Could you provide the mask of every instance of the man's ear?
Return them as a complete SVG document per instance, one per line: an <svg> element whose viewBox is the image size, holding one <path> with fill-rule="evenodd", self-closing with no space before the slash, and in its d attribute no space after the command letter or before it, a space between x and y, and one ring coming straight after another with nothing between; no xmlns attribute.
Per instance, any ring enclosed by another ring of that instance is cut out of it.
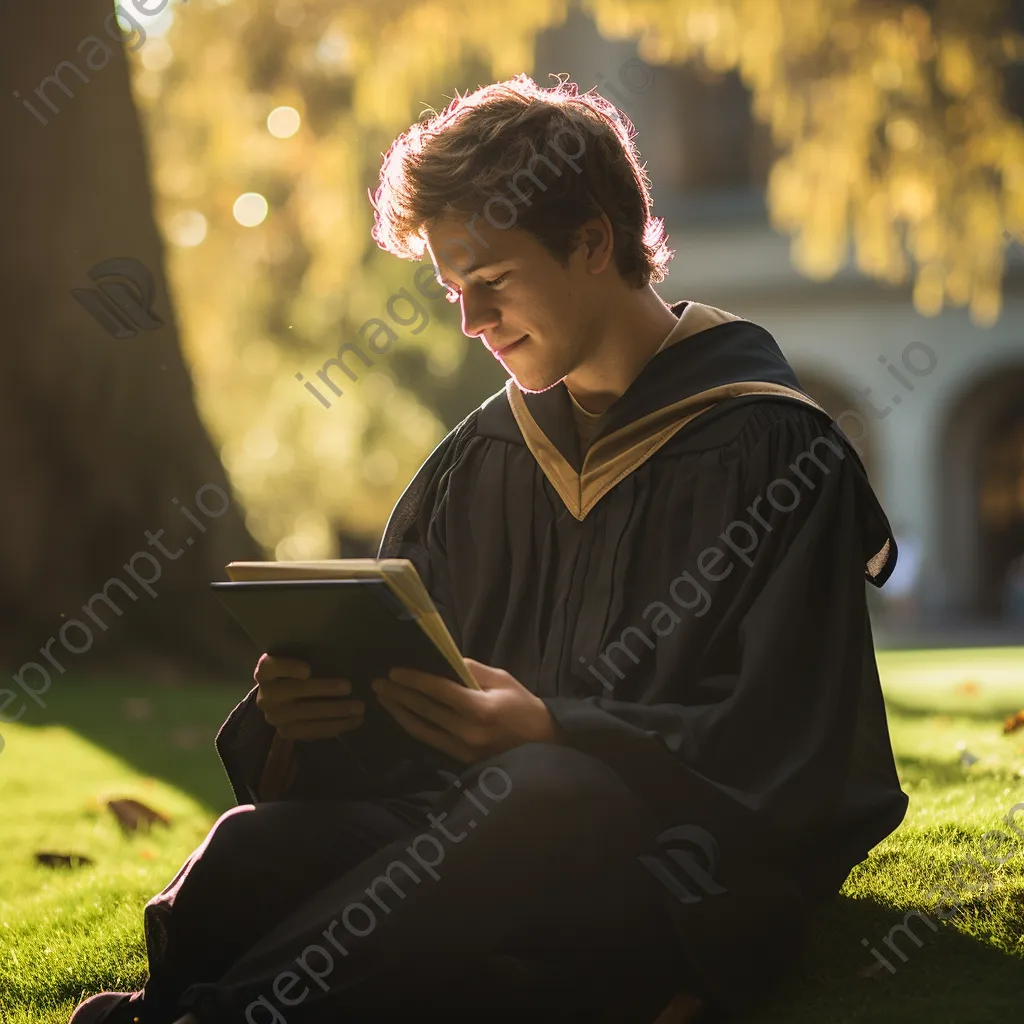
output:
<svg viewBox="0 0 1024 1024"><path fill-rule="evenodd" d="M586 246L586 265L589 273L598 274L604 271L612 258L614 251L614 230L607 215L603 211L600 216L591 219L581 226L577 236L579 243Z"/></svg>

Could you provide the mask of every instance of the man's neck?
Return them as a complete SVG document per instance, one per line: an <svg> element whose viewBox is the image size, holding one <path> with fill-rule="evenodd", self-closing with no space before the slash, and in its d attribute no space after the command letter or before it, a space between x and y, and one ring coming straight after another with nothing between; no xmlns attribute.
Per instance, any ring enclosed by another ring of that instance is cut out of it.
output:
<svg viewBox="0 0 1024 1024"><path fill-rule="evenodd" d="M622 305L606 322L594 349L585 361L563 379L570 393L585 410L593 413L604 412L624 393L657 351L678 322L678 318L649 285L634 293L635 299Z"/></svg>

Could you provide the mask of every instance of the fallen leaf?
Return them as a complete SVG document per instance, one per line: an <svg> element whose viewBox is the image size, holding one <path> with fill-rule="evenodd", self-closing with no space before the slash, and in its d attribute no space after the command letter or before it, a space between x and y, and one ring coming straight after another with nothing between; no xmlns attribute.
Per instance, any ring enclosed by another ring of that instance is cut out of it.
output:
<svg viewBox="0 0 1024 1024"><path fill-rule="evenodd" d="M961 695L970 696L976 695L980 690L981 684L974 680L965 680L955 686L955 691Z"/></svg>
<svg viewBox="0 0 1024 1024"><path fill-rule="evenodd" d="M879 980L886 975L891 973L882 962L876 960L875 962L859 970L857 973L859 977L875 980Z"/></svg>
<svg viewBox="0 0 1024 1024"><path fill-rule="evenodd" d="M141 859L152 860L156 859L158 855L156 852L149 848L143 848L139 850L139 855Z"/></svg>
<svg viewBox="0 0 1024 1024"><path fill-rule="evenodd" d="M1024 726L1024 709L1007 718L1004 724L1003 729L1004 734L1009 734Z"/></svg>
<svg viewBox="0 0 1024 1024"><path fill-rule="evenodd" d="M91 865L94 861L83 855L72 853L61 853L45 851L35 853L35 859L39 864L53 868L62 867L72 868Z"/></svg>
<svg viewBox="0 0 1024 1024"><path fill-rule="evenodd" d="M186 725L178 728L171 734L170 740L172 745L179 749L190 750L196 749L206 744L207 740L207 735L205 730L197 726Z"/></svg>
<svg viewBox="0 0 1024 1024"><path fill-rule="evenodd" d="M154 823L160 823L166 827L170 827L170 819L139 801L128 798L107 800L107 806L114 814L123 830L127 833L137 831L144 828L148 831Z"/></svg>
<svg viewBox="0 0 1024 1024"><path fill-rule="evenodd" d="M123 701L122 706L122 711L126 718L136 721L141 721L148 720L152 714L152 704L150 700L146 698L128 698Z"/></svg>

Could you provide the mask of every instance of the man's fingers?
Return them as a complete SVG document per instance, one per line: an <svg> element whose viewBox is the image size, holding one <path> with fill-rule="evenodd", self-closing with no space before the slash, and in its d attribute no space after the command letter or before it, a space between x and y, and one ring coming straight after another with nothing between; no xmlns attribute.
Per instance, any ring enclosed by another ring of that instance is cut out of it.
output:
<svg viewBox="0 0 1024 1024"><path fill-rule="evenodd" d="M279 733L284 739L299 740L313 740L330 738L360 727L365 721L364 716L295 722L277 727Z"/></svg>
<svg viewBox="0 0 1024 1024"><path fill-rule="evenodd" d="M478 756L471 748L456 737L428 721L423 719L403 706L393 701L387 695L380 695L379 700L381 705L407 733L422 742L467 764L475 762Z"/></svg>
<svg viewBox="0 0 1024 1024"><path fill-rule="evenodd" d="M458 733L464 724L464 718L447 705L413 688L385 679L374 680L373 688L378 697L385 697L450 733Z"/></svg>
<svg viewBox="0 0 1024 1024"><path fill-rule="evenodd" d="M309 678L311 674L311 669L308 663L295 659L275 657L264 653L258 661L254 674L254 678L257 683L263 683L270 680L280 678L305 679Z"/></svg>
<svg viewBox="0 0 1024 1024"><path fill-rule="evenodd" d="M297 699L338 696L346 696L352 692L352 684L347 680L339 678L313 678L305 680L283 679L274 681L273 686L284 694L288 694Z"/></svg>
<svg viewBox="0 0 1024 1024"><path fill-rule="evenodd" d="M317 700L311 699L291 702L271 710L272 724L279 725L286 725L291 723L357 717L365 714L365 704L361 701L331 699Z"/></svg>
<svg viewBox="0 0 1024 1024"><path fill-rule="evenodd" d="M277 706L312 698L344 697L350 694L352 690L351 682L341 679L309 679L277 678L260 683L257 703L261 708Z"/></svg>
<svg viewBox="0 0 1024 1024"><path fill-rule="evenodd" d="M471 707L475 693L463 685L446 678L431 674L399 667L390 669L388 680L408 689L424 694L432 699L456 710L462 710Z"/></svg>

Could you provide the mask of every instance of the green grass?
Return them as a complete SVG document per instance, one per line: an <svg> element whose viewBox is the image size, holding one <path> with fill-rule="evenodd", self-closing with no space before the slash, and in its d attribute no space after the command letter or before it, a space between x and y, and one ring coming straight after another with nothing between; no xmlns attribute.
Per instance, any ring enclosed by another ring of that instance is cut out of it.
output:
<svg viewBox="0 0 1024 1024"><path fill-rule="evenodd" d="M1002 820L1013 805L1024 801L1024 730L1007 735L1001 731L1004 718L1024 707L1024 647L984 650L888 651L877 654L901 783L911 802L904 823L850 874L837 906L822 915L808 952L768 1009L756 1016L757 1024L800 1024L930 1022L938 1024L994 1024L1021 1018L1024 1007L1024 841L993 851L995 856L1011 855L1000 867L979 851L982 834L997 827L1016 839ZM907 960L903 961L881 941L916 907L938 924L934 932L916 917L908 920L921 945L898 931L892 938ZM929 889L945 885L964 908L944 922L937 920ZM880 967L876 978L861 977L859 971L876 963L869 949L874 946L896 969L895 975ZM991 876L991 888L967 866L958 882L957 860L973 856ZM963 750L979 759L967 767L960 762ZM1024 812L1014 820L1024 831Z"/></svg>
<svg viewBox="0 0 1024 1024"><path fill-rule="evenodd" d="M1024 843L1002 850L1012 856L1001 866L987 862L979 847L982 833L999 826L1009 807L1024 800L1024 730L1007 736L1001 732L1002 717L1024 706L1024 648L878 654L901 776L911 802L905 823L850 876L837 905L824 911L798 967L756 1019L757 1024L885 1024L908 1021L986 1024L1019 1019L1024 1005ZM20 723L0 726L7 745L0 758L3 855L0 859L0 1023L64 1024L81 995L104 988L135 989L145 981L145 959L141 925L141 906L167 883L232 799L212 746L214 731L241 693L218 686L185 689L60 679L46 710L33 708ZM922 945L896 932L904 963L881 942L911 908L932 909L925 895L933 885L947 885L962 902L964 910L932 931L915 918L910 921ZM126 838L100 802L107 796L135 796L172 817L172 827ZM73 870L37 867L32 854L43 849L85 853L95 864ZM968 871L958 883L954 863L970 854L991 872L991 892ZM861 940L879 949L898 970L867 979L858 973L876 961ZM960 763L964 748L979 759L968 767Z"/></svg>
<svg viewBox="0 0 1024 1024"><path fill-rule="evenodd" d="M3 815L0 866L0 1021L21 1024L65 1024L82 994L107 988L132 990L141 986L147 973L140 914L144 903L167 884L233 798L213 748L215 730L241 694L223 687L182 690L64 679L54 683L47 709L32 708L18 724L0 724L7 745L0 756L0 807ZM136 797L172 818L172 827L125 837L101 800L117 796ZM40 850L74 852L91 857L94 865L71 870L37 866L33 854Z"/></svg>

